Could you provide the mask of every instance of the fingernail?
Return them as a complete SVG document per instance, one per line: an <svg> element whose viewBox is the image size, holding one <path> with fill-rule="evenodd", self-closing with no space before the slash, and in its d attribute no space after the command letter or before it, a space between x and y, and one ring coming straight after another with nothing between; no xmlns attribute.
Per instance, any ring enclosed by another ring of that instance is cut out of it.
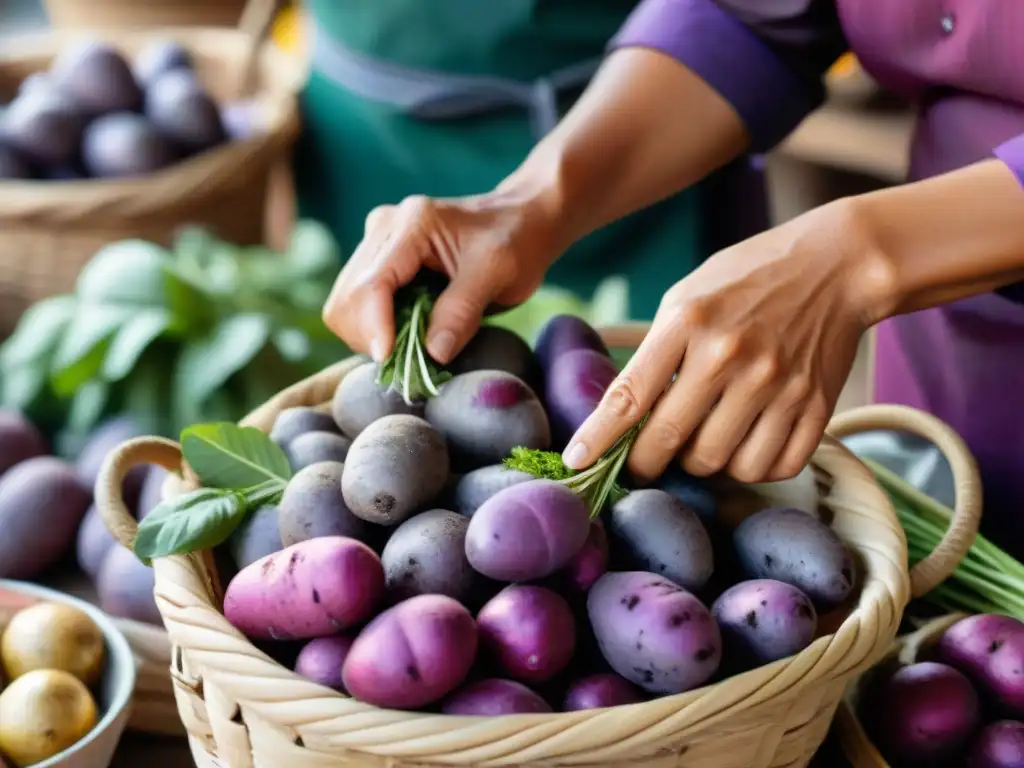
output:
<svg viewBox="0 0 1024 768"><path fill-rule="evenodd" d="M581 442L576 442L568 447L563 455L563 460L568 467L572 468L577 468L586 461L588 452L586 446Z"/></svg>
<svg viewBox="0 0 1024 768"><path fill-rule="evenodd" d="M434 335L428 342L428 346L432 357L443 363L448 362L454 349L455 339L453 332L446 330L442 330Z"/></svg>
<svg viewBox="0 0 1024 768"><path fill-rule="evenodd" d="M383 362L383 354L382 352L383 346L380 340L375 338L371 340L369 347L370 355L374 362L379 364Z"/></svg>

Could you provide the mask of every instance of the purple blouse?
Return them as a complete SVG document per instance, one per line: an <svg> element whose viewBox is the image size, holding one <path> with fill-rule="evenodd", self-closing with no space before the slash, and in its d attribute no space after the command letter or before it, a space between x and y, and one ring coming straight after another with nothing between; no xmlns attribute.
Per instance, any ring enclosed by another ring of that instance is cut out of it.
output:
<svg viewBox="0 0 1024 768"><path fill-rule="evenodd" d="M865 69L879 82L917 105L919 116L911 152L910 178L919 180L996 155L1024 182L1024 3L1019 0L643 0L613 42L616 47L638 46L658 50L679 60L727 98L747 126L754 151L766 151L782 140L825 96L821 77L841 54L852 49ZM891 319L877 329L876 400L907 404L935 413L962 434L981 466L986 497L986 531L1020 556L1024 549L1024 286L1016 285L1002 291Z"/></svg>

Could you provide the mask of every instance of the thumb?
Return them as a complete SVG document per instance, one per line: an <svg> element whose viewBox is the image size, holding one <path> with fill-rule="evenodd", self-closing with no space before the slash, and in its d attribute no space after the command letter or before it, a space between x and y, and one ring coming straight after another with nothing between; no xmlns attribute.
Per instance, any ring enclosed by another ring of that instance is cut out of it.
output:
<svg viewBox="0 0 1024 768"><path fill-rule="evenodd" d="M431 313L431 319L427 334L427 351L433 359L442 364L450 362L478 330L484 313L490 301L490 286L478 275L471 272L460 272L439 296Z"/></svg>

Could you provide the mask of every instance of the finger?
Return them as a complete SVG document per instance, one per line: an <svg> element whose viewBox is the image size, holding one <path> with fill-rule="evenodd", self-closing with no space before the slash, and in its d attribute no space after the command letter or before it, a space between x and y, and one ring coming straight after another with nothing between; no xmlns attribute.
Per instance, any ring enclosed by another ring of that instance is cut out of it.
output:
<svg viewBox="0 0 1024 768"><path fill-rule="evenodd" d="M771 402L779 390L779 366L773 358L763 358L748 365L726 386L720 399L691 436L682 458L682 464L687 471L696 476L710 476L726 467L734 452L748 432L756 419Z"/></svg>
<svg viewBox="0 0 1024 768"><path fill-rule="evenodd" d="M796 424L786 444L768 476L767 481L778 481L791 478L797 475L805 468L821 441L828 423L830 410L822 404L810 406Z"/></svg>
<svg viewBox="0 0 1024 768"><path fill-rule="evenodd" d="M491 300L492 287L481 270L460 270L437 298L433 308L427 333L427 351L433 359L442 364L449 363L478 330L485 311Z"/></svg>
<svg viewBox="0 0 1024 768"><path fill-rule="evenodd" d="M582 469L593 463L642 418L664 392L683 358L685 343L685 332L663 313L659 312L642 343L625 367L612 382L594 411L571 439L562 457L569 468Z"/></svg>
<svg viewBox="0 0 1024 768"><path fill-rule="evenodd" d="M793 410L772 403L755 421L751 429L737 447L727 469L730 476L743 483L755 483L765 481L778 459L780 453L790 438L796 416Z"/></svg>

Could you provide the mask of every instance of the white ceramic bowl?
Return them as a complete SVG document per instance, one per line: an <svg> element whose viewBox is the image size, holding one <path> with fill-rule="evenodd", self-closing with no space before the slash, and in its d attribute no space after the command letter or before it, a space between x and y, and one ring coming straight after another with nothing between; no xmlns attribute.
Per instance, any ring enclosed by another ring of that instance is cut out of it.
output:
<svg viewBox="0 0 1024 768"><path fill-rule="evenodd" d="M136 671L134 656L126 639L105 614L93 605L63 593L27 583L0 579L0 590L4 589L27 594L43 601L69 604L86 612L101 629L106 643L107 659L103 677L96 693L100 718L98 724L76 744L45 761L36 764L31 768L108 768L129 716L129 705L135 683Z"/></svg>

